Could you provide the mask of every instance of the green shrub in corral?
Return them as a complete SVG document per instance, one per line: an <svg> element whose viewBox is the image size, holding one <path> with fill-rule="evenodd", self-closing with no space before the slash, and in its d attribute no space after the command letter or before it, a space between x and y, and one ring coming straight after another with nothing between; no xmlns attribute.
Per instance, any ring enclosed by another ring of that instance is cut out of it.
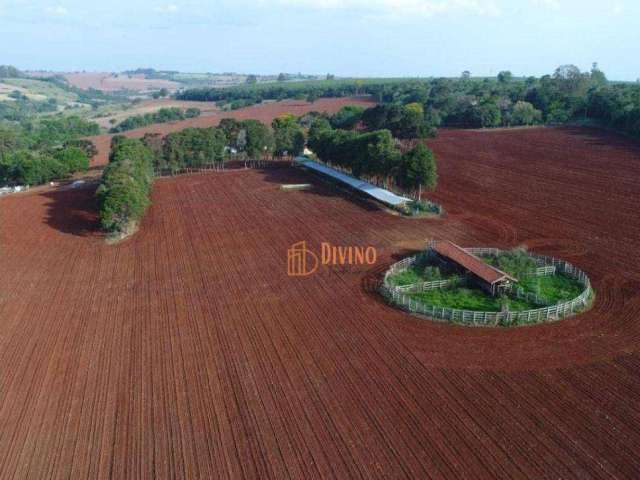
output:
<svg viewBox="0 0 640 480"><path fill-rule="evenodd" d="M456 275L449 273L442 272L438 266L432 265L423 259L420 259L413 264L409 266L404 270L389 276L389 282L394 285L398 286L442 280L453 280L458 279Z"/></svg>
<svg viewBox="0 0 640 480"><path fill-rule="evenodd" d="M567 275L560 273L555 273L557 274L544 276L531 276L520 279L518 286L527 292L534 293L553 304L572 300L581 295L585 288L579 281Z"/></svg>
<svg viewBox="0 0 640 480"><path fill-rule="evenodd" d="M538 308L535 304L524 300L512 298L500 298L489 295L481 289L471 285L467 285L463 284L455 284L449 287L431 290L423 292L409 294L410 297L423 303L432 306L464 310L488 312L501 312L506 306L511 311L520 311Z"/></svg>
<svg viewBox="0 0 640 480"><path fill-rule="evenodd" d="M517 248L512 250L502 251L496 254L489 254L480 256L484 261L519 279L532 274L535 270L537 266L536 262L528 253L525 249Z"/></svg>

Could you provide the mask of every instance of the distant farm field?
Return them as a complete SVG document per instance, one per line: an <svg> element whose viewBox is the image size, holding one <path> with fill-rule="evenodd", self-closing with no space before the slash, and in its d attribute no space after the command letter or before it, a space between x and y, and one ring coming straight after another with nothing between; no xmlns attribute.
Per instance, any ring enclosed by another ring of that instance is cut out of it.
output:
<svg viewBox="0 0 640 480"><path fill-rule="evenodd" d="M105 112L103 116L91 118L102 127L108 129L113 127L112 120L119 123L131 116L148 114L156 112L162 108L179 108L183 109L196 108L200 110L203 116L209 115L220 110L214 102L197 102L183 101L166 98L164 99L152 99L140 101L139 103L133 104L125 108L112 107L110 111Z"/></svg>
<svg viewBox="0 0 640 480"><path fill-rule="evenodd" d="M141 75L128 75L124 73L115 74L111 73L91 72L82 72L80 73L65 73L64 76L70 84L82 89L87 89L91 88L103 91L110 92L124 89L134 91L146 91L155 89L166 88L173 91L179 87L179 83L161 79L148 79Z"/></svg>
<svg viewBox="0 0 640 480"><path fill-rule="evenodd" d="M443 205L447 215L438 219L405 219L331 188L307 173L288 167L200 174L155 181L152 205L137 235L117 246L107 246L97 230L92 189L42 191L0 198L0 477L67 478L107 477L296 478L330 477L485 478L634 478L640 469L640 353L638 343L640 332L640 146L621 137L592 130L543 128L493 132L445 130L428 142L438 157L440 182L433 199ZM389 264L423 246L427 237L448 239L464 246L528 247L535 252L564 258L589 274L598 296L590 312L552 324L512 329L476 329L440 324L407 315L382 302L375 285ZM377 247L377 265L347 268L322 267L308 278L287 276L287 248L303 239L316 251L322 242ZM248 108L241 117L267 119L295 107L292 103ZM312 189L282 192L281 184L313 183ZM213 124L215 116L192 120L199 126ZM302 103L294 113L324 105L319 100L313 107Z"/></svg>

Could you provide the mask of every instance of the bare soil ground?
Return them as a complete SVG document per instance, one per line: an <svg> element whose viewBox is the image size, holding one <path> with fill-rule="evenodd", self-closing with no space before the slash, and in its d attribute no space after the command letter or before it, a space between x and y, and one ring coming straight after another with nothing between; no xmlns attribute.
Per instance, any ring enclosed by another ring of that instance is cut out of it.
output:
<svg viewBox="0 0 640 480"><path fill-rule="evenodd" d="M102 72L88 72L84 73L65 73L64 76L71 84L79 88L86 89L92 88L104 91L115 91L125 89L135 91L145 91L166 88L170 90L175 90L180 86L175 82L159 79L147 79L142 75L129 75L121 73L117 74Z"/></svg>
<svg viewBox="0 0 640 480"><path fill-rule="evenodd" d="M366 98L322 98L313 103L295 100L286 100L278 102L267 102L257 105L227 112L210 110L200 117L181 121L157 124L142 128L128 131L123 134L129 137L136 138L142 137L147 133L158 133L165 135L171 132L178 131L191 127L209 127L218 125L221 119L225 118L248 119L257 119L269 125L275 117L286 113L290 113L299 116L311 111L335 113L346 105L358 105L371 106L374 102ZM112 135L101 135L90 138L96 146L98 153L92 160L92 166L103 165L108 162L108 156ZM215 108L215 103L209 103L210 108ZM194 102L181 102L184 103L193 104ZM195 102L200 104L205 102Z"/></svg>
<svg viewBox="0 0 640 480"><path fill-rule="evenodd" d="M440 184L433 197L445 205L445 219L408 221L318 183L306 173L289 168L211 173L156 181L151 208L136 236L116 246L107 246L97 231L92 189L36 192L0 200L0 478L174 477L231 478L384 478L635 478L640 468L640 354L638 344L640 329L640 219L640 147L620 137L584 129L537 129L493 132L446 131L430 143L439 158ZM387 265L430 237L447 238L461 244L509 247L525 243L535 251L565 258L590 274L597 292L595 307L587 314L551 324L507 330L463 328L414 318L381 303L374 286ZM378 247L380 258L375 267L321 268L309 278L287 277L286 249L302 239L317 251L320 242ZM311 190L281 192L284 183L315 183Z"/></svg>

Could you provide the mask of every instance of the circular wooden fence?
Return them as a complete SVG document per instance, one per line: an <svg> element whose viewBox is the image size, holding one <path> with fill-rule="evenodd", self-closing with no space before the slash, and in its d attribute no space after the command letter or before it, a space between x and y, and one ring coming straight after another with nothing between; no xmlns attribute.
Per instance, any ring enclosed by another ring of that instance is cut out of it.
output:
<svg viewBox="0 0 640 480"><path fill-rule="evenodd" d="M380 288L383 295L393 304L410 313L425 316L437 321L444 321L471 326L508 326L532 324L562 319L583 311L589 306L593 296L590 280L586 274L568 262L551 257L529 254L538 264L538 271L544 273L559 272L577 280L584 288L580 295L573 299L531 310L517 311L488 312L456 309L431 305L411 297L410 294L445 287L450 284L451 280L442 280L398 286L390 283L390 277L408 269L417 261L432 254L430 247L426 251L393 264L385 274ZM498 254L503 250L492 248L464 248L470 253L477 255ZM534 303L542 303L541 299L533 294L515 291L515 297L526 298Z"/></svg>

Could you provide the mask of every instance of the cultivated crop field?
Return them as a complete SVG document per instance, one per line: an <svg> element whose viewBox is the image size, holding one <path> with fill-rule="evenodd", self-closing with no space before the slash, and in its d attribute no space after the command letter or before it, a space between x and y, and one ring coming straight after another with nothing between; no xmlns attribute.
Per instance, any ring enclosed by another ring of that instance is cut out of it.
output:
<svg viewBox="0 0 640 480"><path fill-rule="evenodd" d="M640 254L640 147L621 137L586 129L540 129L486 132L446 130L429 143L439 159L440 183L434 197L448 213L437 220L401 218L324 186L313 177L292 168L229 171L156 180L151 207L137 235L117 246L106 246L97 229L91 189L37 192L0 198L0 478L174 477L235 478L389 477L434 478L634 478L640 468L640 351ZM540 326L509 329L478 329L439 324L410 316L380 302L375 283L389 264L420 247L428 237L449 239L464 246L529 247L535 252L563 258L589 274L598 295L593 309L583 315ZM320 244L376 246L380 258L374 267L320 267L316 274L301 279L286 276L287 248L303 239L317 252ZM311 190L282 192L283 183L313 183Z"/></svg>
<svg viewBox="0 0 640 480"><path fill-rule="evenodd" d="M312 103L301 100L287 100L276 102L266 102L248 107L230 111L207 111L200 117L174 122L151 125L146 127L128 131L124 133L127 137L140 138L149 133L159 133L163 135L192 127L201 128L217 126L222 118L234 118L239 120L256 119L270 126L273 119L280 115L288 113L299 116L312 111L325 112L329 114L333 114L339 111L344 105L360 105L366 107L372 106L374 102L366 98L354 98L342 97L340 98L321 98ZM98 150L98 154L92 159L92 165L103 165L107 163L111 139L113 135L102 135L91 138ZM191 102L181 101L180 106L186 109L191 103L194 107L202 109L206 102ZM210 107L215 107L215 103L209 102Z"/></svg>
<svg viewBox="0 0 640 480"><path fill-rule="evenodd" d="M99 72L83 72L81 73L65 73L63 74L70 84L79 88L86 89L91 88L108 92L125 89L135 91L144 91L154 89L166 88L171 90L175 90L179 87L178 83L166 80L158 79L148 79L141 75L128 75L124 73L119 74Z"/></svg>

